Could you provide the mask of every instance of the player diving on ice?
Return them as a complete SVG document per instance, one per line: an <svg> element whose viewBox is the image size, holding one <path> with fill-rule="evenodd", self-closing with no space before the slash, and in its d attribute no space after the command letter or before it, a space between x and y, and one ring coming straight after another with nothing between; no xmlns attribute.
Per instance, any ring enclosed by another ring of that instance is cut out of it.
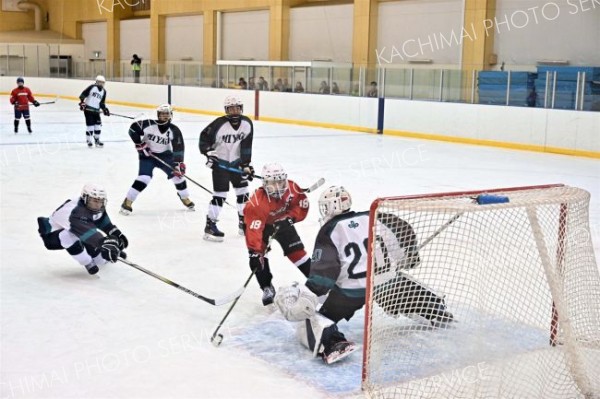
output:
<svg viewBox="0 0 600 399"><path fill-rule="evenodd" d="M355 344L347 340L342 332L338 330L336 323L343 319L349 320L365 303L369 226L369 212L351 212L352 199L348 191L343 186L332 186L323 192L319 200L319 210L324 223L317 234L309 276L304 287L296 283L289 287L280 288L275 300L276 305L287 320L299 322L297 335L303 345L312 350L315 357L320 356L328 364L338 361L352 353L356 348ZM421 284L400 271L394 271L393 275L375 289L375 300L381 299L379 305L391 316L415 314L431 322L450 322L453 316L447 311L443 299ZM378 221L381 234L375 241L379 243L376 247L376 272L386 273L386 265L390 270L392 264L401 269L409 269L418 265L420 261L416 245L417 239L412 228L409 224L394 216ZM317 312L318 296L328 296ZM385 248L387 262L382 262Z"/></svg>
<svg viewBox="0 0 600 399"><path fill-rule="evenodd" d="M145 119L134 122L129 129L129 134L138 153L139 161L138 175L128 192L121 206L120 214L128 215L133 211L132 204L151 181L154 169L158 168L165 172L168 178L174 185L180 200L189 210L194 210L194 203L190 200L186 182L184 178L186 167L184 160L185 149L183 136L179 128L171 122L173 115L171 106L167 103L156 108L157 120Z"/></svg>
<svg viewBox="0 0 600 399"><path fill-rule="evenodd" d="M66 201L54 211L50 217L38 217L39 233L47 250L60 250L64 249L91 274L96 274L101 266L108 262L116 262L119 256L124 257L123 249L127 248L128 241L124 234L112 223L106 211L107 195L104 188L95 184L86 184L83 188L80 196Z"/></svg>

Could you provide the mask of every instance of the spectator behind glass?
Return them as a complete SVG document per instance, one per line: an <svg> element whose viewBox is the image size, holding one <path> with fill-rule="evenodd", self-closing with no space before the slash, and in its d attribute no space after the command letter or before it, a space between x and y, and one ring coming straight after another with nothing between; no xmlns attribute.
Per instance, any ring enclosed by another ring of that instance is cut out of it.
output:
<svg viewBox="0 0 600 399"><path fill-rule="evenodd" d="M255 78L254 77L250 77L248 83L248 89L251 90L255 90L256 88L255 82Z"/></svg>
<svg viewBox="0 0 600 399"><path fill-rule="evenodd" d="M142 61L141 58L139 58L137 54L133 54L131 62L131 66L134 78L134 82L136 83L140 83L140 77L141 65Z"/></svg>
<svg viewBox="0 0 600 399"><path fill-rule="evenodd" d="M373 81L370 84L370 88L368 92L367 93L367 97L378 97L378 94L377 83Z"/></svg>
<svg viewBox="0 0 600 399"><path fill-rule="evenodd" d="M283 89L283 82L281 78L278 78L274 86L273 87L273 91L277 91L281 92L285 91Z"/></svg>
<svg viewBox="0 0 600 399"><path fill-rule="evenodd" d="M318 92L321 94L330 94L330 88L327 84L326 81L322 81L320 85L319 90Z"/></svg>
<svg viewBox="0 0 600 399"><path fill-rule="evenodd" d="M243 77L240 77L238 82L238 86L240 86L240 89L246 90L248 88L248 84L247 83Z"/></svg>
<svg viewBox="0 0 600 399"><path fill-rule="evenodd" d="M283 81L283 91L288 92L292 92L292 89L289 83L287 78L284 78Z"/></svg>
<svg viewBox="0 0 600 399"><path fill-rule="evenodd" d="M294 91L296 93L303 93L305 91L303 86L301 82L298 81L295 86Z"/></svg>
<svg viewBox="0 0 600 399"><path fill-rule="evenodd" d="M332 87L332 94L340 94L340 91L338 86L336 82L333 82Z"/></svg>
<svg viewBox="0 0 600 399"><path fill-rule="evenodd" d="M259 80L257 84L258 87L256 88L259 90L264 90L268 91L269 89L268 81L267 83L264 78L263 76L259 77Z"/></svg>

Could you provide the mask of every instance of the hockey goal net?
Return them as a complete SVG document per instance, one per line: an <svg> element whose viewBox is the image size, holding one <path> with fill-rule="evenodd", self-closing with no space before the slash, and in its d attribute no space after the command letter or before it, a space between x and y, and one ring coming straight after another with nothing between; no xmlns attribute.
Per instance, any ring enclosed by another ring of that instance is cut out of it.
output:
<svg viewBox="0 0 600 399"><path fill-rule="evenodd" d="M396 398L549 398L600 397L600 280L589 229L589 193L581 189L560 185L549 185L492 190L377 199L371 205L362 387L369 397Z"/></svg>

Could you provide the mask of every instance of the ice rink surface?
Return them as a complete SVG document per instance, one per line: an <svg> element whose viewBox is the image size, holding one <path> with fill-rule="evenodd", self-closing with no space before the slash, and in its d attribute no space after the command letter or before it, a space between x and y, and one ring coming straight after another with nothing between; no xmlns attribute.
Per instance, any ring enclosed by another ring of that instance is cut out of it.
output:
<svg viewBox="0 0 600 399"><path fill-rule="evenodd" d="M257 283L252 281L225 325L223 345L215 349L208 339L229 306L213 307L122 263L105 265L92 277L64 251L46 251L38 235L36 217L49 215L67 199L78 194L86 182L100 183L108 189L108 213L129 239L129 260L208 297L219 297L239 289L250 273L243 237L238 236L236 210L225 206L218 226L227 234L222 244L202 240L209 194L190 183L189 188L197 212L188 212L178 200L174 187L160 171L134 204L134 211L129 217L118 214L121 202L137 174L137 154L126 132L131 120L113 116L103 119L103 149L86 148L84 118L73 100L32 108L33 134L28 134L22 120L19 134L13 134L12 110L6 96L0 96L1 237L0 292L0 398L153 398L176 397L217 398L335 398L360 396L361 351L330 368L314 358L295 341L293 328L271 308L262 307ZM366 210L375 197L559 183L583 188L591 192L591 235L598 260L600 249L600 162L591 159L418 140L255 121L253 163L259 174L263 164L277 161L285 167L290 178L305 187L325 176L326 185L342 184L351 192L355 210ZM198 133L214 118L176 112L174 121L185 135L187 175L211 189L210 171L198 149ZM303 278L276 246L270 255L275 288ZM296 226L310 253L319 227L317 201L320 190L310 195L311 207L307 220ZM339 328L362 346L362 312ZM109 105L113 112L132 116L156 114L148 110Z"/></svg>

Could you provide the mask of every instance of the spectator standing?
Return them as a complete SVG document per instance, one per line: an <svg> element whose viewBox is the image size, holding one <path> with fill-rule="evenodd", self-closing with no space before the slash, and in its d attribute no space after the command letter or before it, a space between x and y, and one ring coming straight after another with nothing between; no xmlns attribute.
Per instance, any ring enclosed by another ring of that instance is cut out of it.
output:
<svg viewBox="0 0 600 399"><path fill-rule="evenodd" d="M140 75L142 59L138 57L138 55L137 54L133 54L131 62L131 66L134 78L134 82L136 83L140 83Z"/></svg>

